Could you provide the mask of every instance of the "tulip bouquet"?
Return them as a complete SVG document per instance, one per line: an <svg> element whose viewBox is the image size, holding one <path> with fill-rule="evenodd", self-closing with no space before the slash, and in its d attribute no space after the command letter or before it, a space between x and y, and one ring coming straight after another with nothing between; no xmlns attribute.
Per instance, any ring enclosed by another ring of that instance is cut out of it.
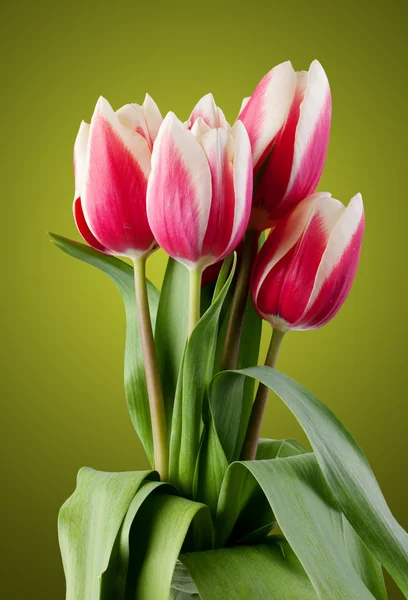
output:
<svg viewBox="0 0 408 600"><path fill-rule="evenodd" d="M102 270L118 287L126 308L125 390L130 417L151 464L151 471L106 473L83 467L78 474L76 490L60 509L58 529L69 600L159 600L200 598L204 600L385 600L384 567L408 599L408 535L393 518L362 450L329 408L296 382L274 368L286 332L319 328L336 316L351 287L359 259L364 227L364 210L360 193L346 207L327 193L315 192L324 166L330 128L331 96L327 76L316 60L307 72L296 73L288 61L270 70L244 104L232 128L210 94L201 99L184 124L171 112L163 119L155 102L147 95L143 105L130 104L114 112L106 100L99 99L90 124L82 123L74 148L75 179L74 218L86 245L52 234L52 240L63 251ZM259 439L269 389L279 397L300 422L310 441L312 452L293 439ZM161 293L145 278L146 260L159 246L169 255ZM262 319L273 327L265 365L257 367Z"/></svg>

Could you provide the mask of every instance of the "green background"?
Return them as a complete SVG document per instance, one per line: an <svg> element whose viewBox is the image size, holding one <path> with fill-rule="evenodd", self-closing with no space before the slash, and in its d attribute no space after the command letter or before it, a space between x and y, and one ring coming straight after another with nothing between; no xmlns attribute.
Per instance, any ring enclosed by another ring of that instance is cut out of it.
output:
<svg viewBox="0 0 408 600"><path fill-rule="evenodd" d="M89 120L98 96L105 95L116 109L126 102L141 102L147 90L165 113L171 109L184 119L200 97L211 90L232 122L244 96L249 95L262 75L277 63L290 58L297 69L304 69L317 57L328 72L333 94L333 122L327 165L319 188L346 202L360 190L366 202L367 228L360 267L351 295L335 321L317 332L288 334L278 366L306 386L333 409L359 441L369 458L395 517L408 529L406 360L406 222L408 214L406 191L406 32L407 0L370 3L365 0L290 2L203 2L77 2L25 2L3 3L1 10L2 198L2 378L2 569L1 597L9 599L63 599L64 583L56 536L57 509L74 488L76 472L83 464L106 470L133 470L148 466L126 412L123 388L124 315L117 290L102 274L60 253L47 239L46 229L79 239L70 213L73 194L72 147L81 119ZM275 398L269 405L263 433L271 437L304 437L294 419ZM148 269L153 283L160 285L166 257L159 251L149 262ZM394 589L390 598L401 598Z"/></svg>

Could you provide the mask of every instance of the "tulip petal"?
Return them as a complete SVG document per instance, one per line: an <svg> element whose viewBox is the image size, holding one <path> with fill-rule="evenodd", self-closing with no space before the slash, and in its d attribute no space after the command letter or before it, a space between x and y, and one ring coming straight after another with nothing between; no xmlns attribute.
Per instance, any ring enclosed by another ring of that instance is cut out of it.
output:
<svg viewBox="0 0 408 600"><path fill-rule="evenodd" d="M147 125L150 135L151 140L154 142L157 137L159 129L163 120L162 115L155 101L151 97L150 95L146 93L145 99L143 104L143 108Z"/></svg>
<svg viewBox="0 0 408 600"><path fill-rule="evenodd" d="M237 246L242 239L248 226L251 210L252 203L253 183L252 154L249 136L242 122L238 121L233 127L232 132L235 141L234 154L234 165L233 169L234 183L235 203L234 222L230 242L225 252L225 256L231 253Z"/></svg>
<svg viewBox="0 0 408 600"><path fill-rule="evenodd" d="M204 121L202 117L198 117L195 121L191 128L191 131L195 137L199 140L200 137L205 134L211 131L211 127Z"/></svg>
<svg viewBox="0 0 408 600"><path fill-rule="evenodd" d="M78 197L74 200L73 207L73 213L75 222L79 232L85 241L92 247L100 252L107 253L106 249L95 237L92 233L87 224L83 212L80 197Z"/></svg>
<svg viewBox="0 0 408 600"><path fill-rule="evenodd" d="M294 142L293 162L287 189L280 208L283 213L291 209L296 202L314 192L319 182L324 166L327 150L329 137L331 116L331 94L328 80L324 70L318 61L313 61L306 79L303 79L304 75L300 73L300 89L305 86L303 99L300 108L299 120L296 129L296 134Z"/></svg>
<svg viewBox="0 0 408 600"><path fill-rule="evenodd" d="M256 88L250 99L238 117L245 125L251 142L254 167L270 148L271 143L287 118L295 92L297 78L290 61L288 61L275 67L265 75Z"/></svg>
<svg viewBox="0 0 408 600"><path fill-rule="evenodd" d="M147 210L150 225L158 243L169 255L191 267L199 261L209 218L212 194L211 176L208 162L204 149L189 130L181 123L173 113L169 113L164 120L153 148L152 159L152 171L149 180L147 195Z"/></svg>
<svg viewBox="0 0 408 600"><path fill-rule="evenodd" d="M364 228L364 208L361 194L357 194L350 202L332 232L317 272L312 293L306 311L295 328L317 328L331 320L342 306L350 290L358 265Z"/></svg>
<svg viewBox="0 0 408 600"><path fill-rule="evenodd" d="M112 253L132 257L143 255L152 246L154 239L148 224L146 212L146 194L147 180L150 170L150 152L146 138L121 124L118 117L105 99L101 98L98 102L91 122L88 149L87 175L84 192L81 196L82 206L86 221L91 231L104 247L109 249ZM135 114L138 110L126 112Z"/></svg>
<svg viewBox="0 0 408 600"><path fill-rule="evenodd" d="M74 200L80 197L82 192L85 180L86 170L87 152L90 126L82 120L74 146L74 162L75 184L75 193Z"/></svg>
<svg viewBox="0 0 408 600"><path fill-rule="evenodd" d="M223 112L216 104L213 95L209 93L199 100L192 112L189 121L191 128L200 116L211 129L221 127L227 129L231 128L230 127Z"/></svg>

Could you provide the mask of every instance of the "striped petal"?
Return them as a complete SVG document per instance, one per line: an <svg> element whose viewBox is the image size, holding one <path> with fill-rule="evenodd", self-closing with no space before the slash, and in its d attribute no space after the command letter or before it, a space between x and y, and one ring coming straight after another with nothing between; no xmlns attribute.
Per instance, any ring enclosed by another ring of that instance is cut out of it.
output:
<svg viewBox="0 0 408 600"><path fill-rule="evenodd" d="M314 61L311 65L306 81L301 74L300 88L305 86L304 97L300 109L299 121L296 130L296 134L294 142L293 161L287 188L280 208L283 214L290 210L297 202L315 191L322 173L326 157L330 130L331 114L331 96L329 84L325 71L318 61Z"/></svg>
<svg viewBox="0 0 408 600"><path fill-rule="evenodd" d="M350 202L333 229L317 272L312 292L305 312L295 328L316 328L325 324L335 316L347 297L353 282L359 261L365 222L363 202L361 194L357 194Z"/></svg>
<svg viewBox="0 0 408 600"><path fill-rule="evenodd" d="M289 112L295 92L297 77L289 60L273 68L260 82L249 100L238 117L245 125L251 142L254 167L262 160L270 149L273 140L283 125Z"/></svg>
<svg viewBox="0 0 408 600"><path fill-rule="evenodd" d="M92 233L99 242L112 253L131 257L140 256L149 251L154 241L147 219L146 208L146 191L151 155L147 141L142 135L122 124L117 115L106 100L102 98L98 101L91 123L89 138L86 177L83 194L81 196L82 207L85 219ZM125 112L128 118L137 112L129 109ZM120 118L124 119L125 110Z"/></svg>
<svg viewBox="0 0 408 600"><path fill-rule="evenodd" d="M209 219L212 195L211 172L204 149L189 130L181 123L173 113L169 113L164 120L153 148L152 159L152 169L147 192L147 211L150 225L158 243L169 255L185 264L190 268L199 262Z"/></svg>
<svg viewBox="0 0 408 600"><path fill-rule="evenodd" d="M235 205L234 220L230 242L224 254L226 256L236 249L243 237L248 226L251 210L252 203L253 183L252 154L251 145L248 133L242 123L239 120L234 126L232 130L232 135L235 141L234 152L234 164L233 171L234 183Z"/></svg>
<svg viewBox="0 0 408 600"><path fill-rule="evenodd" d="M227 129L231 129L222 110L216 105L213 95L210 93L201 98L200 100L194 108L189 119L189 125L191 128L200 116L211 129L221 127Z"/></svg>
<svg viewBox="0 0 408 600"><path fill-rule="evenodd" d="M223 259L235 249L243 238L248 222L250 213L252 196L252 164L251 149L248 135L243 125L239 123L234 130L233 135L226 130L221 128L211 130L200 138L200 142L206 153L211 173L212 187L212 200L207 229L203 244L201 265L211 264Z"/></svg>

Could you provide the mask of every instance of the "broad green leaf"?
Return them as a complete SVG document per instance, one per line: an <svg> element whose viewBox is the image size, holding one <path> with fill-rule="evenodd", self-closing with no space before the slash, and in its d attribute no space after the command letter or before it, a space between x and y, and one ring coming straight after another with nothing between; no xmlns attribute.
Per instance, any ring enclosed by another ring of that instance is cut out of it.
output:
<svg viewBox="0 0 408 600"><path fill-rule="evenodd" d="M344 541L343 535L339 533L343 517L327 485L314 454L309 453L287 458L236 463L231 466L226 476L231 478L230 489L239 469L247 469L255 478L270 503L282 532L305 569L319 597L334 600L373 600L374 596L356 571Z"/></svg>
<svg viewBox="0 0 408 600"><path fill-rule="evenodd" d="M154 472L137 472L109 473L97 471L86 467L79 470L76 489L59 510L58 527L59 542L63 561L67 589L66 600L99 600L101 591L101 578L108 566L114 543L123 520L137 491L147 477L157 477Z"/></svg>
<svg viewBox="0 0 408 600"><path fill-rule="evenodd" d="M136 515L131 532L131 544L130 567L131 578L135 585L133 589L131 584L127 591L126 600L169 600L172 578L177 560L191 525L193 524L191 548L204 549L211 548L213 541L213 526L208 508L204 505L177 496L158 493L149 495L148 501L144 502Z"/></svg>
<svg viewBox="0 0 408 600"><path fill-rule="evenodd" d="M194 329L187 344L183 360L182 381L178 386L180 393L176 394L176 398L172 425L170 445L170 479L185 496L191 497L194 474L199 450L202 424L201 419L204 394L212 378L216 339L220 312L227 293L233 279L236 261L234 254L234 263L226 282L209 309L201 318ZM231 267L225 260L219 278L223 278Z"/></svg>
<svg viewBox="0 0 408 600"><path fill-rule="evenodd" d="M344 513L362 540L378 560L387 568L406 596L408 591L408 537L406 533L395 520L388 508L373 474L363 453L350 434L327 407L301 386L285 375L267 367L255 367L241 372L242 375L257 378L276 392L296 416L308 435L324 474ZM212 385L221 383L216 380L223 378L222 387L228 390L228 378L232 387L238 385L239 373L224 373L217 376Z"/></svg>
<svg viewBox="0 0 408 600"><path fill-rule="evenodd" d="M231 485L231 477L225 477L220 492L216 520L216 547L223 546L227 543L258 541L273 528L276 523L276 519L271 509L270 504L262 490L254 478L248 470L241 470ZM297 440L277 440L261 439L258 448L257 459L272 459L281 456L292 456L307 452Z"/></svg>
<svg viewBox="0 0 408 600"><path fill-rule="evenodd" d="M151 494L157 490L164 491L171 493L176 490L172 486L166 483L158 481L145 481L138 490L129 507L118 534L112 550L108 568L102 575L101 590L101 600L124 599L126 594L126 589L130 552L130 533L133 522L139 509Z"/></svg>
<svg viewBox="0 0 408 600"><path fill-rule="evenodd" d="M269 367L255 367L236 373L223 373L217 376L231 378L245 376L256 378L271 389L282 399L298 420L308 436L326 480L346 518L370 551L389 572L404 594L408 599L408 535L395 519L392 514L363 452L352 436L327 406L318 400L315 396L289 377Z"/></svg>
<svg viewBox="0 0 408 600"><path fill-rule="evenodd" d="M133 268L126 263L114 257L105 255L84 244L53 234L49 234L55 245L69 255L93 266L104 272L116 285L122 297L126 313L125 375L125 388L127 404L132 423L143 445L151 465L153 465L153 445L150 412L141 345L139 335L135 305L135 298ZM148 281L148 293L152 325L154 328L159 298L159 291Z"/></svg>
<svg viewBox="0 0 408 600"><path fill-rule="evenodd" d="M171 424L174 398L181 362L187 339L189 296L189 273L185 266L169 257L163 282L157 314L155 334L156 348L164 397L166 408L167 422Z"/></svg>
<svg viewBox="0 0 408 600"><path fill-rule="evenodd" d="M287 542L280 538L271 537L269 543L255 546L240 546L209 551L182 554L181 559L191 574L198 589L201 600L317 600L318 598L300 563Z"/></svg>

